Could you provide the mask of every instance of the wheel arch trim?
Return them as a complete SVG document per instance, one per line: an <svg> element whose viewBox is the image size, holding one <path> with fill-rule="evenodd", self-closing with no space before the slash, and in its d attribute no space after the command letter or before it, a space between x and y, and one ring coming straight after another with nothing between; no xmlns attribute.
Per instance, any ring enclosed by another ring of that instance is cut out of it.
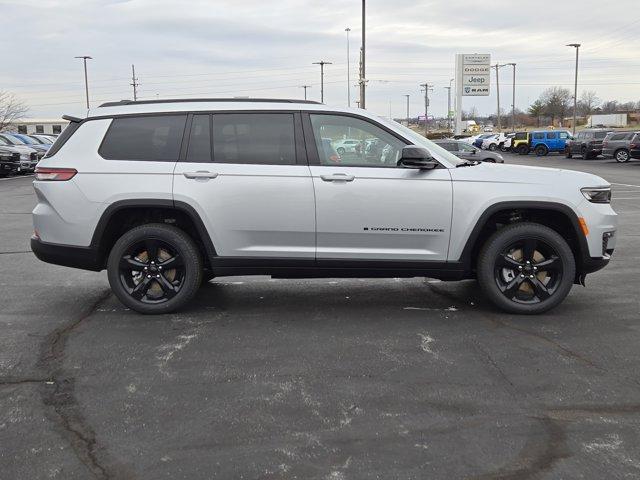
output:
<svg viewBox="0 0 640 480"><path fill-rule="evenodd" d="M580 269L584 261L590 257L587 240L583 234L578 220L578 216L573 208L565 204L554 202L518 201L507 201L493 204L486 209L479 217L466 242L459 259L464 267L465 271L471 272L473 268L473 262L472 253L475 246L485 225L491 217L499 211L508 210L518 210L527 209L548 210L561 213L569 219L578 240L578 250L576 260L577 268Z"/></svg>

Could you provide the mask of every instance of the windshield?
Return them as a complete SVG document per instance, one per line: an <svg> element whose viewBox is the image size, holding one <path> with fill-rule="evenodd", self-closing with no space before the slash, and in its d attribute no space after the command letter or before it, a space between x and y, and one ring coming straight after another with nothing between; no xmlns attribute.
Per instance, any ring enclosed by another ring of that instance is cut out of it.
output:
<svg viewBox="0 0 640 480"><path fill-rule="evenodd" d="M8 143L12 145L24 145L24 142L15 137L7 135L5 135L1 137L4 138L7 142Z"/></svg>
<svg viewBox="0 0 640 480"><path fill-rule="evenodd" d="M403 135L415 145L426 148L437 160L442 160L446 163L455 166L465 163L465 162L445 149L410 129L402 125L397 122L380 117L376 119L381 123L397 131Z"/></svg>
<svg viewBox="0 0 640 480"><path fill-rule="evenodd" d="M26 136L18 136L20 137L14 136L14 138L17 138L26 144L38 144L40 143L31 138Z"/></svg>

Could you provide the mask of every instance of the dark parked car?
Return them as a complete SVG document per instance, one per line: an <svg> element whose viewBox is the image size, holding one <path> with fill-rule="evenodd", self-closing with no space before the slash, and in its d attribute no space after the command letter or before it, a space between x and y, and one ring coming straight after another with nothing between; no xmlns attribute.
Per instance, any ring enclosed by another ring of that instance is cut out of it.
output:
<svg viewBox="0 0 640 480"><path fill-rule="evenodd" d="M611 130L601 129L589 129L581 131L576 134L575 138L568 141L565 148L565 158L571 158L575 154L581 155L583 159L588 159L595 158L602 153L602 144L604 139Z"/></svg>
<svg viewBox="0 0 640 480"><path fill-rule="evenodd" d="M13 173L17 172L20 165L20 154L17 152L13 152L9 149L0 147L0 177L5 177Z"/></svg>
<svg viewBox="0 0 640 480"><path fill-rule="evenodd" d="M619 131L615 132L611 132L607 134L603 141L602 152L603 157L608 158L613 158L620 163L625 163L631 158L630 145L635 136L638 135L638 132L630 131Z"/></svg>
<svg viewBox="0 0 640 480"><path fill-rule="evenodd" d="M504 163L504 159L501 154L487 150L482 150L463 141L448 139L434 141L436 144L451 152L458 157L465 160L474 160L493 163Z"/></svg>
<svg viewBox="0 0 640 480"><path fill-rule="evenodd" d="M494 135L493 133L489 133L480 135L474 140L473 145L478 148L481 148L482 144L485 139L490 137Z"/></svg>

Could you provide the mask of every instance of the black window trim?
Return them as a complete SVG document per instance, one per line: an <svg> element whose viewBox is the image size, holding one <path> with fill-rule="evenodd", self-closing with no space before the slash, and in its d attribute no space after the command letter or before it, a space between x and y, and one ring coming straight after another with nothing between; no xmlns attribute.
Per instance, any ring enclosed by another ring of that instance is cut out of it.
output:
<svg viewBox="0 0 640 480"><path fill-rule="evenodd" d="M317 145L311 122L310 115L325 115L351 117L367 122L383 130L394 137L408 145L413 145L411 141L384 125L368 117L349 112L333 111L324 110L322 111L302 111L302 117L303 127L307 149L307 153L310 166L318 166L335 168L342 166L338 164L334 165L322 165L318 154ZM343 168L375 168L396 169L403 168L396 165L342 165ZM447 168L434 158L439 168Z"/></svg>

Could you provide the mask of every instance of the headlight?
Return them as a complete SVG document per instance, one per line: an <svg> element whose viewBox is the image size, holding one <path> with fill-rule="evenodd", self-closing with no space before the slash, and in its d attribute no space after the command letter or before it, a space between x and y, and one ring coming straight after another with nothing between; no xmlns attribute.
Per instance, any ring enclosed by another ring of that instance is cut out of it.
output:
<svg viewBox="0 0 640 480"><path fill-rule="evenodd" d="M586 187L581 189L582 193L587 200L593 203L607 204L611 203L611 187Z"/></svg>

